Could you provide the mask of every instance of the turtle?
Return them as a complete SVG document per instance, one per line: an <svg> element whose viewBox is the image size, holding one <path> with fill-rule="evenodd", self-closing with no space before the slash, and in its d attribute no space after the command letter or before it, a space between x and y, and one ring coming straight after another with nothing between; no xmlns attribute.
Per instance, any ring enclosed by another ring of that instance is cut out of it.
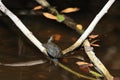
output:
<svg viewBox="0 0 120 80"><path fill-rule="evenodd" d="M63 56L61 48L57 46L53 41L52 43L53 39L53 36L51 36L47 43L46 43L42 45L46 48L48 56L53 59L57 59L62 57Z"/></svg>

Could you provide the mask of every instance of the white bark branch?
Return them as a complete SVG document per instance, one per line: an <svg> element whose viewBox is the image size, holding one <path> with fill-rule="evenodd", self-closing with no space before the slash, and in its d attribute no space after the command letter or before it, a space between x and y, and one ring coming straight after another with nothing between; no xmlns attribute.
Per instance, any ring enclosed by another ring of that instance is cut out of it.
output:
<svg viewBox="0 0 120 80"><path fill-rule="evenodd" d="M19 18L14 14L5 6L4 5L1 0L0 1L0 10L10 18L16 25L24 34L35 46L41 50L41 52L43 52L46 56L47 54L46 50L42 45L42 43L32 34L33 33L29 31Z"/></svg>
<svg viewBox="0 0 120 80"><path fill-rule="evenodd" d="M83 42L93 30L94 29L96 25L105 14L105 12L106 14L108 10L115 1L116 0L109 0L103 8L94 19L86 30L82 35L80 38L79 36L79 38L73 45L68 48L64 50L63 49L63 54L67 53L74 50L75 49L80 46Z"/></svg>
<svg viewBox="0 0 120 80"><path fill-rule="evenodd" d="M99 69L101 73L102 71L102 73L106 78L108 80L113 80L113 77L102 63L95 55L95 53L93 51L91 46L90 45L89 41L87 39L86 41L85 39L84 44L85 51L89 58L93 63L95 66L95 68L96 66L98 70Z"/></svg>

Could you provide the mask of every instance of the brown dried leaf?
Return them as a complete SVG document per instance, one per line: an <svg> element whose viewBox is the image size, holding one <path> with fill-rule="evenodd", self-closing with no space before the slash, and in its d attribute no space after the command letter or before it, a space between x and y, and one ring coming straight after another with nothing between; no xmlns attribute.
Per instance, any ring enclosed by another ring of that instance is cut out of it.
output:
<svg viewBox="0 0 120 80"><path fill-rule="evenodd" d="M57 17L49 13L45 12L42 14L47 18L55 20L57 20Z"/></svg>
<svg viewBox="0 0 120 80"><path fill-rule="evenodd" d="M62 58L63 62L68 63L68 59L63 58L63 60Z"/></svg>
<svg viewBox="0 0 120 80"><path fill-rule="evenodd" d="M46 79L46 76L42 74L39 74L38 77L42 79Z"/></svg>
<svg viewBox="0 0 120 80"><path fill-rule="evenodd" d="M67 8L61 11L61 13L69 13L79 11L81 9L74 7L76 8Z"/></svg>
<svg viewBox="0 0 120 80"><path fill-rule="evenodd" d="M90 72L89 67L87 66L81 66L80 69L85 72L88 73Z"/></svg>
<svg viewBox="0 0 120 80"><path fill-rule="evenodd" d="M54 38L57 42L58 41L61 39L61 35L59 34L54 34Z"/></svg>
<svg viewBox="0 0 120 80"><path fill-rule="evenodd" d="M89 38L92 39L96 38L100 35L96 34L98 35L90 35Z"/></svg>
<svg viewBox="0 0 120 80"><path fill-rule="evenodd" d="M89 63L80 61L76 62L76 64L80 66L78 67L83 71L89 73Z"/></svg>
<svg viewBox="0 0 120 80"><path fill-rule="evenodd" d="M100 45L98 44L91 44L91 46L100 47Z"/></svg>
<svg viewBox="0 0 120 80"><path fill-rule="evenodd" d="M84 66L84 65L92 67L93 65L93 64L81 61L79 61L75 63L80 66Z"/></svg>
<svg viewBox="0 0 120 80"><path fill-rule="evenodd" d="M34 10L39 10L43 8L42 6L37 6L32 9Z"/></svg>
<svg viewBox="0 0 120 80"><path fill-rule="evenodd" d="M71 41L75 42L77 39L77 37L73 37L72 36Z"/></svg>
<svg viewBox="0 0 120 80"><path fill-rule="evenodd" d="M94 44L98 41L100 40L95 40L90 43L91 46L100 47L100 45L98 44Z"/></svg>

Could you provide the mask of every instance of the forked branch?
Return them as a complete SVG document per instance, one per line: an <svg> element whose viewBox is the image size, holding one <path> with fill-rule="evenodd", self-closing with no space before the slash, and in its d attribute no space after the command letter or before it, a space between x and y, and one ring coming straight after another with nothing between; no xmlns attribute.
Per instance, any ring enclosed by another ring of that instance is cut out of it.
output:
<svg viewBox="0 0 120 80"><path fill-rule="evenodd" d="M80 36L78 40L71 46L68 48L64 50L63 51L64 54L74 50L75 49L80 46L83 42L93 30L94 29L96 25L105 14L106 12L107 14L107 12L111 6L115 1L116 0L109 0L103 8L97 15L88 27L82 35L83 36Z"/></svg>

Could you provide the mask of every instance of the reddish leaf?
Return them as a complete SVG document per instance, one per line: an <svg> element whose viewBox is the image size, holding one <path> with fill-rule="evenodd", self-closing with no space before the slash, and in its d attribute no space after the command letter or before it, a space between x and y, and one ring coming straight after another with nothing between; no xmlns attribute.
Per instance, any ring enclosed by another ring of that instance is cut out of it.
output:
<svg viewBox="0 0 120 80"><path fill-rule="evenodd" d="M81 66L80 69L85 72L88 73L90 72L88 65L87 67L85 66Z"/></svg>
<svg viewBox="0 0 120 80"><path fill-rule="evenodd" d="M63 61L63 62L67 63L68 61L68 59L64 59L66 58L62 59Z"/></svg>
<svg viewBox="0 0 120 80"><path fill-rule="evenodd" d="M61 39L61 35L59 34L54 34L54 38L57 42L58 41Z"/></svg>

